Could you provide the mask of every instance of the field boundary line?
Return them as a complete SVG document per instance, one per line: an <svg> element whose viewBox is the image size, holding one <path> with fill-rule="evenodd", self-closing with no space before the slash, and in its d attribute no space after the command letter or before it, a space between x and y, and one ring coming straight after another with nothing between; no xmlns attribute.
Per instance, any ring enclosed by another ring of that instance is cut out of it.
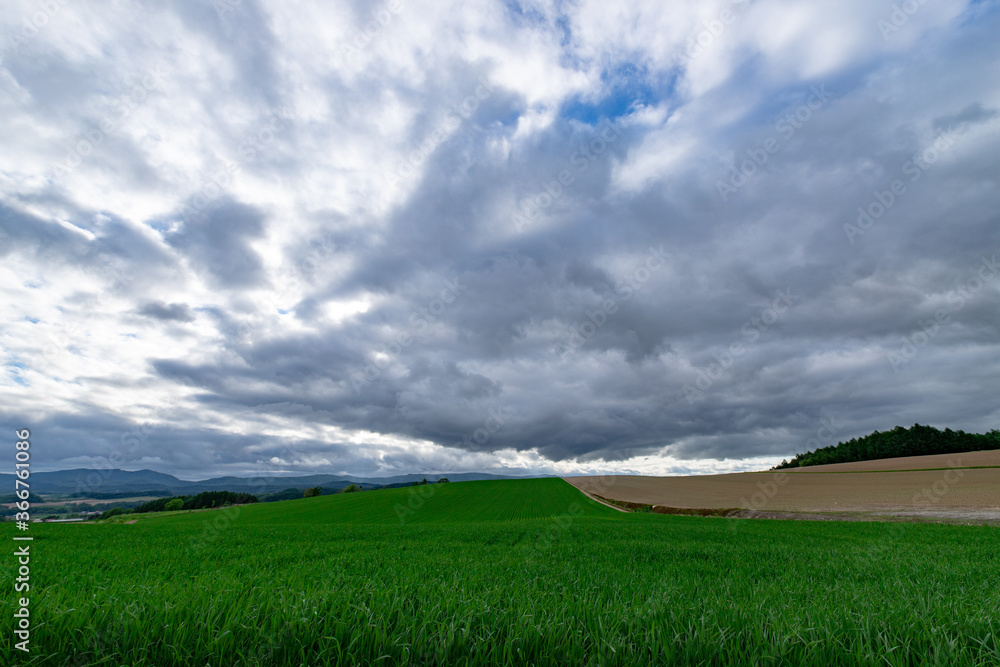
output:
<svg viewBox="0 0 1000 667"><path fill-rule="evenodd" d="M781 469L781 472L789 474L856 474L885 473L912 472L921 472L964 469L999 469L1000 465L992 465L990 466L961 466L911 469L869 470L816 471L810 471L806 470L792 471L795 469ZM763 474L772 472L774 471L755 471L750 474ZM826 465L839 465L837 464L823 464Z"/></svg>
<svg viewBox="0 0 1000 667"><path fill-rule="evenodd" d="M624 513L631 513L630 511L612 504L599 498L588 492L570 483L566 478L561 478L582 494L594 501L611 508Z"/></svg>

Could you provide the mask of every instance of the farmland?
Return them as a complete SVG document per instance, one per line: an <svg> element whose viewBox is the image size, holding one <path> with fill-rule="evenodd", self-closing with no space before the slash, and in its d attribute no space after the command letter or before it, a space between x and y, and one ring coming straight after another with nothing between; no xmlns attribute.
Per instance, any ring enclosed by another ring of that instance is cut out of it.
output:
<svg viewBox="0 0 1000 667"><path fill-rule="evenodd" d="M580 516L615 517L615 512L583 496L561 481L554 479L487 481L427 485L362 493L331 495L288 502L272 503L234 508L226 512L234 524L263 524L274 525L332 523L363 524L446 523L505 521L519 521L546 518L560 512L568 512L571 505ZM154 520L159 525L202 523L204 518L196 514L181 513L168 516L149 515L141 520Z"/></svg>
<svg viewBox="0 0 1000 667"><path fill-rule="evenodd" d="M996 609L1000 603L1000 588L990 584L1000 569L997 529L989 526L753 521L620 513L589 501L560 479L439 485L401 520L395 508L410 502L419 487L246 506L223 521L227 509L144 518L135 524L33 525L32 654L18 664L55 665L124 664L133 665L506 664L913 664L984 665L1000 663ZM0 662L14 664L10 633L5 633ZM12 575L11 559L3 559L4 577ZM9 540L12 526L3 524L3 537Z"/></svg>
<svg viewBox="0 0 1000 667"><path fill-rule="evenodd" d="M1000 450L987 450L950 454L943 454L903 457L811 466L803 468L786 468L784 472L794 473L833 472L934 470L959 467L963 468L990 467L1000 467Z"/></svg>
<svg viewBox="0 0 1000 667"><path fill-rule="evenodd" d="M586 492L613 500L678 508L707 509L742 508L760 512L780 512L829 513L922 518L959 521L970 520L1000 522L1000 467L945 467L948 461L977 462L997 460L994 452L984 452L940 457L914 457L917 461L899 459L820 466L763 473L746 473L677 477L640 477L620 476L567 478L568 482ZM943 467L927 469L927 465Z"/></svg>

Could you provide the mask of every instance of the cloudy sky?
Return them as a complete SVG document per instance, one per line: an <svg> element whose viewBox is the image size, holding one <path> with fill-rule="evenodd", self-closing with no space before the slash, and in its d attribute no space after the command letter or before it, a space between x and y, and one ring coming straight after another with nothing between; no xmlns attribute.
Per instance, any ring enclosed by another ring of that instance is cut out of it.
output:
<svg viewBox="0 0 1000 667"><path fill-rule="evenodd" d="M456 471L697 473L761 468L807 449L914 422L981 432L999 426L1000 330L1000 3L990 0L787 0L356 2L10 0L0 15L0 355L0 425L31 429L35 470L81 467L148 468L192 479L227 474L331 472L364 475Z"/></svg>

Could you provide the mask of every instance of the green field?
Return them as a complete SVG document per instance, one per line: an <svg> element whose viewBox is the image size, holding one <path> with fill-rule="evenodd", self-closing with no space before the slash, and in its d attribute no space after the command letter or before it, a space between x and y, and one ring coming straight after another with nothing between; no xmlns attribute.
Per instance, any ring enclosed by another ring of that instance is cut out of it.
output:
<svg viewBox="0 0 1000 667"><path fill-rule="evenodd" d="M422 486L323 496L289 502L267 503L243 506L228 511L232 524L265 524L269 525L341 523L350 524L464 523L473 522L522 521L547 518L575 507L574 514L590 517L621 518L621 513L589 499L561 479L544 479L466 482L447 484L430 484ZM172 525L189 525L193 522L204 525L205 517L196 511L163 516L154 514L130 516L126 519L152 520Z"/></svg>
<svg viewBox="0 0 1000 667"><path fill-rule="evenodd" d="M32 525L32 654L15 653L10 632L3 633L1 664L76 665L227 665L425 664L430 665L519 664L999 665L1000 535L996 528L937 525L744 520L619 513L587 500L562 480L437 484L421 504L413 500L424 487L348 494L223 510L144 518L134 525ZM8 586L0 614L11 619L14 595ZM2 559L3 576L14 576L15 558ZM4 523L3 536L9 545L13 527Z"/></svg>

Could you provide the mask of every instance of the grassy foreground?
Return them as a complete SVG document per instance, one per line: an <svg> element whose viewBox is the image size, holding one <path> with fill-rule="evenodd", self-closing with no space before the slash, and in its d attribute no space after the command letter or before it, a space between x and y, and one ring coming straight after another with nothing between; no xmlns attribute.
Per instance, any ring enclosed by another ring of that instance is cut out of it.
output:
<svg viewBox="0 0 1000 667"><path fill-rule="evenodd" d="M74 665L133 665L534 664L999 665L1000 535L995 528L934 525L752 521L619 513L591 504L561 480L443 485L401 523L393 508L410 490L372 492L250 507L208 532L204 522L224 511L177 515L126 525L32 525L32 653L24 660L6 631L0 649L1 664ZM342 522L362 515L365 502L384 506L364 523ZM13 594L8 587L0 614L11 619ZM13 576L13 558L2 559L4 577ZM1 536L11 545L11 525L4 524Z"/></svg>

